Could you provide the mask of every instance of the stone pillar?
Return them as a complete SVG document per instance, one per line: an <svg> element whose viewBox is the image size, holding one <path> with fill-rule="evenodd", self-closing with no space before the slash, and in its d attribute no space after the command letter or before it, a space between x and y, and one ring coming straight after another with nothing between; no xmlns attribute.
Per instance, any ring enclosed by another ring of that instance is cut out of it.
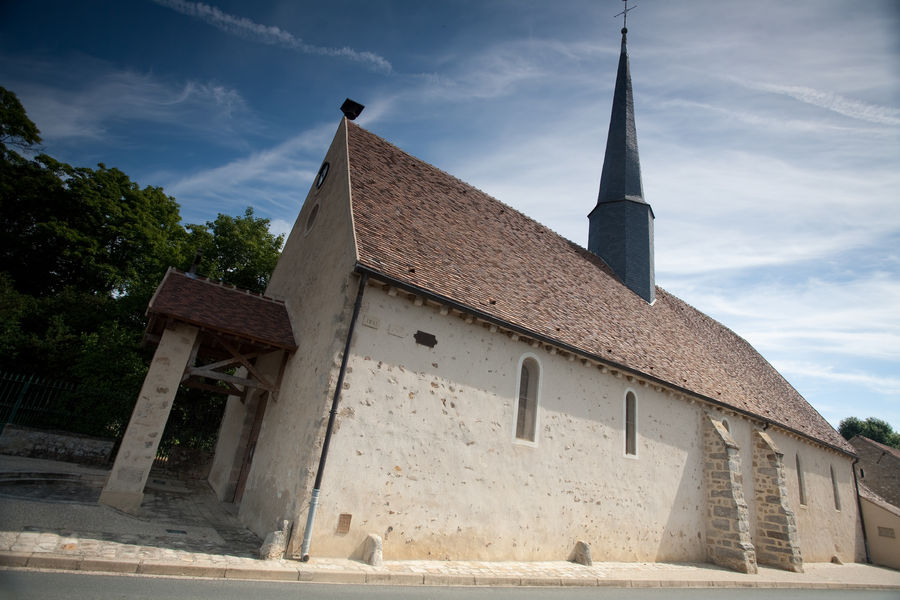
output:
<svg viewBox="0 0 900 600"><path fill-rule="evenodd" d="M712 563L744 573L758 573L755 551L750 539L749 510L744 497L739 448L721 421L708 414L703 414L704 474L707 496L707 524L706 531L707 556Z"/></svg>
<svg viewBox="0 0 900 600"><path fill-rule="evenodd" d="M199 331L196 327L179 323L171 323L164 332L145 379L119 450L112 470L100 496L99 502L134 514L140 507L146 482L180 382L188 362Z"/></svg>
<svg viewBox="0 0 900 600"><path fill-rule="evenodd" d="M803 572L802 562L796 525L795 516L788 503L783 464L783 453L779 450L766 432L757 429L753 436L753 466L757 523L756 541L757 557L759 563L794 572Z"/></svg>

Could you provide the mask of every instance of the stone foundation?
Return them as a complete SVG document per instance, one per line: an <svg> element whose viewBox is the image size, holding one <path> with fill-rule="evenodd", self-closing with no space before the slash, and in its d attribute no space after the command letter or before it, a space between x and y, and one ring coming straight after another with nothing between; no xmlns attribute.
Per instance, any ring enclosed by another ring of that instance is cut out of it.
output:
<svg viewBox="0 0 900 600"><path fill-rule="evenodd" d="M749 509L744 497L739 447L721 422L708 413L703 416L704 474L707 496L707 525L706 530L707 556L712 563L744 573L757 573L756 553L750 539Z"/></svg>
<svg viewBox="0 0 900 600"><path fill-rule="evenodd" d="M756 515L757 519L756 545L758 563L795 572L803 572L802 560L799 545L795 516L788 504L784 473L783 455L765 431L756 430L753 435L753 465Z"/></svg>

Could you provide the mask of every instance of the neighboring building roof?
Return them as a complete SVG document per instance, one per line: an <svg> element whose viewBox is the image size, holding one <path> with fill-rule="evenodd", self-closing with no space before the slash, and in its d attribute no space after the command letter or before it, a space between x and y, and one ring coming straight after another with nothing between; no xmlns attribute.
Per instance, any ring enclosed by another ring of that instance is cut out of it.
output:
<svg viewBox="0 0 900 600"><path fill-rule="evenodd" d="M347 120L352 209L360 266L388 279L469 308L503 324L581 353L643 374L651 378L783 426L853 455L853 449L760 354L732 331L658 287L655 302L650 305L623 285L599 257L475 188L415 158Z"/></svg>
<svg viewBox="0 0 900 600"><path fill-rule="evenodd" d="M259 294L229 286L171 268L167 272L150 302L147 310L152 322L159 322L161 317L174 319L200 327L231 335L268 346L293 351L296 347L291 325L284 303Z"/></svg>
<svg viewBox="0 0 900 600"><path fill-rule="evenodd" d="M877 449L890 455L895 459L900 460L900 449L894 448L871 439L865 436L859 435L855 435L849 442L852 446L857 447L857 443L866 443L877 448Z"/></svg>
<svg viewBox="0 0 900 600"><path fill-rule="evenodd" d="M858 484L859 496L875 504L897 516L900 516L900 507L895 506L879 495L866 485L860 482Z"/></svg>

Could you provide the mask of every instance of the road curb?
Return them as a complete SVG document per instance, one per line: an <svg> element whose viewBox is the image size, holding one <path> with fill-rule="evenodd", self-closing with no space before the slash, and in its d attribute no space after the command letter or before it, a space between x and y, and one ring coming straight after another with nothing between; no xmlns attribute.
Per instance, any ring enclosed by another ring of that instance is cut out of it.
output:
<svg viewBox="0 0 900 600"><path fill-rule="evenodd" d="M130 574L221 579L323 583L410 586L531 587L680 588L701 588L734 589L741 588L831 590L900 590L900 585L873 583L847 583L828 581L788 581L736 579L626 579L616 576L609 578L586 577L526 576L513 576L478 574L452 574L357 570L321 569L262 561L257 564L236 565L197 564L170 560L148 559L129 560L43 552L0 551L0 568L37 570L78 571L89 573Z"/></svg>

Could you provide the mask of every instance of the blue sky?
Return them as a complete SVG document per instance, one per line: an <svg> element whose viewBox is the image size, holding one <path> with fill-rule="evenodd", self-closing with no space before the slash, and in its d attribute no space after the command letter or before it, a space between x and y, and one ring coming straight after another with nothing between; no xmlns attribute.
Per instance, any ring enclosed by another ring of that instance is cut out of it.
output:
<svg viewBox="0 0 900 600"><path fill-rule="evenodd" d="M506 202L579 244L587 243L587 215L596 201L620 40L620 1L277 1L195 3L181 0L80 1L8 0L0 3L0 84L17 93L43 134L45 152L72 164L116 166L142 185L161 186L179 201L185 223L212 220L220 212L237 216L249 204L280 233L290 229L339 120L340 103L348 96L367 106L358 122L398 146ZM629 16L629 46L645 198L655 209L657 283L730 327L759 349L834 426L845 416L880 416L900 430L900 17L896 0L754 0L640 0Z"/></svg>

